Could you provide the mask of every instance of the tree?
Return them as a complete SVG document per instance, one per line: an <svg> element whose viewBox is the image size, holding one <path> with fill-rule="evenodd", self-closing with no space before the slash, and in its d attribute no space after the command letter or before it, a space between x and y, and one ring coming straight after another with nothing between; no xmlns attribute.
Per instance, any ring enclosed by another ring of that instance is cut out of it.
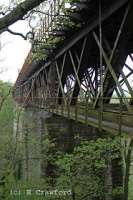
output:
<svg viewBox="0 0 133 200"><path fill-rule="evenodd" d="M0 83L0 110L1 112L4 103L7 99L11 92L11 88L10 84L6 83L4 84L1 80Z"/></svg>
<svg viewBox="0 0 133 200"><path fill-rule="evenodd" d="M12 9L14 10L10 11L6 14L6 12L1 12L1 13L3 16L4 17L0 18L0 34L5 31L8 31L8 27L19 20L23 20L23 17L31 10L37 6L44 2L44 0L25 0L24 2L20 3L14 8Z"/></svg>
<svg viewBox="0 0 133 200"><path fill-rule="evenodd" d="M11 93L12 85L8 83L3 83L1 80L0 82L0 158L1 156L0 165L0 177L1 193L0 195L3 195L3 189L8 178L12 173L13 171L11 170L12 166L13 150L13 117L13 102Z"/></svg>
<svg viewBox="0 0 133 200"><path fill-rule="evenodd" d="M119 199L119 194L120 196L122 192L122 188L113 188L113 184L112 186L112 190L110 190L111 183L112 185L111 179L109 185L110 186L106 185L107 178L108 179L106 171L108 170L108 165L111 165L111 162L116 159L119 159L120 155L120 147L119 138L111 139L113 138L107 138L103 139L99 138L100 139L81 142L81 145L75 147L74 152L71 154L60 155L57 160L56 163L59 168L59 170L57 182L57 186L62 188L66 188L70 187L72 191L72 199L75 200L85 200L89 198L90 200L94 200L113 199L113 195Z"/></svg>
<svg viewBox="0 0 133 200"><path fill-rule="evenodd" d="M123 140L124 145L123 152L123 180L124 196L124 200L128 200L129 194L129 180L131 167L132 159L132 155L133 143L133 139L131 138L126 138L126 136Z"/></svg>

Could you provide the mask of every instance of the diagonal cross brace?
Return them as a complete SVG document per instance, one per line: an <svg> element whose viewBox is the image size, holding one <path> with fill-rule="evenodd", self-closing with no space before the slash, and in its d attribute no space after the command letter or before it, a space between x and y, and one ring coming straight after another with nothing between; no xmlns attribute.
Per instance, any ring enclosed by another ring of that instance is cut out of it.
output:
<svg viewBox="0 0 133 200"><path fill-rule="evenodd" d="M120 92L123 97L125 97L125 98L122 99L125 101L126 108L127 106L128 111L132 111L132 108L129 104L129 103L126 98L124 93L122 88L119 82L115 72L111 64L109 59L108 58L108 57L105 52L104 50L100 45L100 43L96 34L96 33L93 32L93 35L96 41L98 46L101 50L102 51L102 55L106 63L107 67L108 70L109 68L110 73L112 76Z"/></svg>

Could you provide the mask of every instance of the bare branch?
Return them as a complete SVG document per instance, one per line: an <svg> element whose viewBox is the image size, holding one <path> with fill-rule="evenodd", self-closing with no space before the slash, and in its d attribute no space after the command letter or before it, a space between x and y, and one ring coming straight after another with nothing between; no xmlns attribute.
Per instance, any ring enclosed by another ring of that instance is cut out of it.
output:
<svg viewBox="0 0 133 200"><path fill-rule="evenodd" d="M23 19L24 16L31 10L39 5L46 0L25 0L25 1L17 5L11 12L4 16L5 17L0 18L0 34L5 31L6 31L7 27L8 27L17 21Z"/></svg>
<svg viewBox="0 0 133 200"><path fill-rule="evenodd" d="M29 39L32 40L34 39L34 33L31 31L30 31L25 35L19 32L15 32L8 28L7 29L6 31L14 35L20 36L21 37L25 40Z"/></svg>
<svg viewBox="0 0 133 200"><path fill-rule="evenodd" d="M21 36L25 41L27 38L27 36L25 36L21 33L15 32L11 30L8 28L7 27L7 31L12 34L15 35Z"/></svg>
<svg viewBox="0 0 133 200"><path fill-rule="evenodd" d="M6 13L1 11L0 14L1 15L3 15L4 17L5 14Z"/></svg>

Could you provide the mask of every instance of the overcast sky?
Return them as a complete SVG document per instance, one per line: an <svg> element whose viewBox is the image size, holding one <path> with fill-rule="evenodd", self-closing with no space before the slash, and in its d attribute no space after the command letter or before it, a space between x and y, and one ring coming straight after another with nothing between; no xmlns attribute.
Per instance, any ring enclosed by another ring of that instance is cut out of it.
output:
<svg viewBox="0 0 133 200"><path fill-rule="evenodd" d="M0 79L6 81L14 82L16 80L18 73L18 72L21 68L26 57L30 49L30 44L29 42L24 40L19 36L15 36L5 32L0 37L1 46L0 55L0 72L1 70L4 72L0 73ZM28 26L26 22L22 21L18 22L12 26L12 30L22 32L24 33L28 31Z"/></svg>
<svg viewBox="0 0 133 200"><path fill-rule="evenodd" d="M16 79L20 70L29 51L31 46L29 42L27 41L26 41L19 36L15 36L6 32L4 32L4 33L0 35L0 80L15 82ZM28 23L27 23L24 21L20 21L14 24L15 25L10 26L11 29L17 32L26 33L29 31ZM7 7L8 5L10 0L0 0L0 5L5 4ZM2 70L2 74L1 72Z"/></svg>

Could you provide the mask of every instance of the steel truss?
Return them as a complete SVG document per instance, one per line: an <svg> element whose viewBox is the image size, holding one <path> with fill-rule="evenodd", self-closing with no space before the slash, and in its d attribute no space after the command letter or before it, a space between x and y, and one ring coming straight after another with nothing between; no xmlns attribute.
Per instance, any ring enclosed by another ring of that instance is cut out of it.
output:
<svg viewBox="0 0 133 200"><path fill-rule="evenodd" d="M133 110L132 106L133 102L133 89L131 80L133 76L133 64L132 47L131 42L133 42L132 38L133 30L132 22L133 12L133 1L128 2L123 0L124 1L115 1L111 8L104 8L104 12L102 12L102 3L100 9L101 15L96 16L91 23L88 23L88 25L71 39L68 43L63 46L60 51L58 50L53 58L41 66L39 70L38 70L20 85L16 87L14 96L19 103L23 103L26 105L38 106L43 108L52 109L52 112L56 112L60 111L62 114L67 112L67 116L70 117L71 108L76 107L73 111L75 116L74 118L77 122L78 114L78 105L83 106L84 111L84 121L88 124L89 109L99 111L101 117L99 117L99 127L101 127L103 122L103 112L109 110L112 112L118 112L120 116L118 131L122 131L122 120L121 120L123 113L129 114L129 115L133 114ZM110 28L112 22L114 27L111 36L109 32ZM127 64L126 59L129 56L131 62ZM119 109L116 109L116 105L119 105ZM114 99L116 103L112 103ZM117 18L115 23L116 16Z"/></svg>

